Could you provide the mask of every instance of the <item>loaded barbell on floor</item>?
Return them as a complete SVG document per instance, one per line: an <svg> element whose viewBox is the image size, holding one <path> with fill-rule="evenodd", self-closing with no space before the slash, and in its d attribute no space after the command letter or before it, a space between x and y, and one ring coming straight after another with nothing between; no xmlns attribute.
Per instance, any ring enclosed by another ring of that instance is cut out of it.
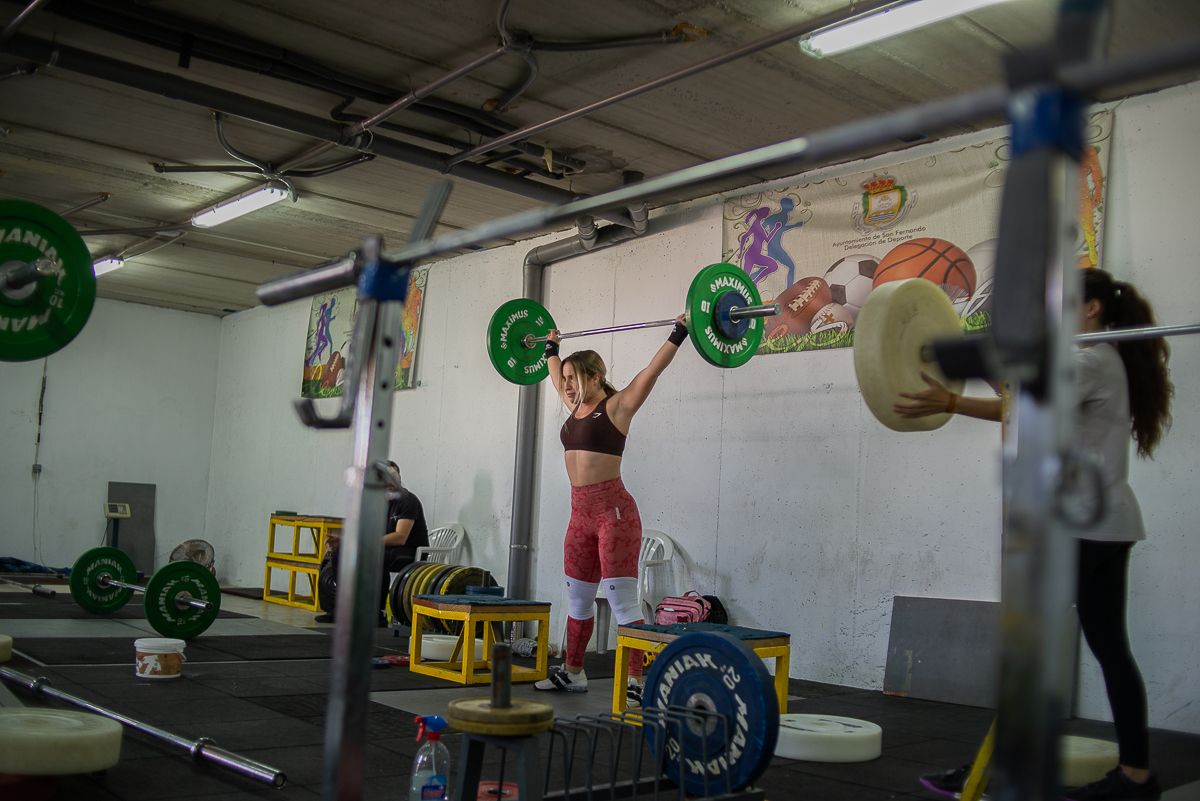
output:
<svg viewBox="0 0 1200 801"><path fill-rule="evenodd" d="M869 294L857 318L854 331L854 367L862 396L873 415L888 428L902 432L932 430L944 425L952 416L949 412L914 418L902 417L892 408L900 399L900 393L917 393L927 388L921 377L922 371L934 377L955 394L961 393L964 381L945 378L934 359L934 342L965 338L960 319L949 298L939 286L921 277L882 284ZM1176 336L1200 333L1200 323L1109 330L1076 335L1075 343L1108 342Z"/></svg>
<svg viewBox="0 0 1200 801"><path fill-rule="evenodd" d="M69 578L71 594L76 603L87 611L99 614L111 613L124 606L135 593L143 594L146 619L156 631L166 637L191 639L206 631L219 614L221 597L218 583L209 570L196 563L188 561L171 562L156 571L144 587L134 583L137 572L129 556L118 548L100 547L87 551L76 560Z"/></svg>
<svg viewBox="0 0 1200 801"><path fill-rule="evenodd" d="M694 277L687 294L684 315L690 338L702 358L715 366L732 368L742 365L752 357L761 343L764 328L759 319L780 313L778 304L762 304L757 288L742 269L731 264L717 263L704 268ZM503 378L515 384L534 384L545 378L550 372L541 342L546 342L548 331L558 328L549 311L538 302L524 297L504 302L493 315L487 329L488 353L493 365ZM560 334L563 339L673 325L674 318L654 321L610 326Z"/></svg>
<svg viewBox="0 0 1200 801"><path fill-rule="evenodd" d="M36 204L14 200L0 200L0 361L28 361L46 357L64 347L80 333L90 316L96 297L96 281L88 248L70 223L53 212Z"/></svg>

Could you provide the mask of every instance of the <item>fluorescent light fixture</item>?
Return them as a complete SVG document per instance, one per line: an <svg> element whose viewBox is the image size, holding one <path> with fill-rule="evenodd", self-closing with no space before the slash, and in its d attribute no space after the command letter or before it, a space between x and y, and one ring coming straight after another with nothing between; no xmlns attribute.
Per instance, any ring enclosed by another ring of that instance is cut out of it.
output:
<svg viewBox="0 0 1200 801"><path fill-rule="evenodd" d="M807 54L816 57L830 56L866 44L913 30L1007 0L908 0L888 7L864 14L815 32L801 39L800 46Z"/></svg>
<svg viewBox="0 0 1200 801"><path fill-rule="evenodd" d="M278 202L288 197L288 190L273 184L267 184L227 200L222 201L193 215L190 222L195 226L205 228L215 226Z"/></svg>
<svg viewBox="0 0 1200 801"><path fill-rule="evenodd" d="M125 263L124 259L117 257L106 257L93 262L94 275L98 277L106 273L111 272L122 267Z"/></svg>

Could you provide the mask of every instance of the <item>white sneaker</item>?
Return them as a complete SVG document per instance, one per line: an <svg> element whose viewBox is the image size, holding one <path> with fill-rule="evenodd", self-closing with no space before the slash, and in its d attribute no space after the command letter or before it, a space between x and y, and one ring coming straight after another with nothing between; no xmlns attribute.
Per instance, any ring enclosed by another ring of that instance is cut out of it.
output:
<svg viewBox="0 0 1200 801"><path fill-rule="evenodd" d="M587 691L587 679L585 671L581 670L577 673L570 673L562 666L551 666L548 670L547 678L537 682L533 685L535 690L550 691L561 691L581 693Z"/></svg>
<svg viewBox="0 0 1200 801"><path fill-rule="evenodd" d="M641 709L642 705L643 687L643 681L630 676L627 683L626 704L627 709Z"/></svg>

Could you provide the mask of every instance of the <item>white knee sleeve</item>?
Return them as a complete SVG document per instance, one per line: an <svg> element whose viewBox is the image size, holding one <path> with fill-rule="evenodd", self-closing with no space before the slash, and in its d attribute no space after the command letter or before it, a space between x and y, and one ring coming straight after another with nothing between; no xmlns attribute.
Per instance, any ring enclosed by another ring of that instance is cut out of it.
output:
<svg viewBox="0 0 1200 801"><path fill-rule="evenodd" d="M632 577L602 579L605 595L619 625L623 625L640 620L644 617L638 600L637 579Z"/></svg>
<svg viewBox="0 0 1200 801"><path fill-rule="evenodd" d="M598 587L597 583L584 582L573 578L567 577L566 581L568 610L569 617L579 620L588 620L594 618L594 603Z"/></svg>

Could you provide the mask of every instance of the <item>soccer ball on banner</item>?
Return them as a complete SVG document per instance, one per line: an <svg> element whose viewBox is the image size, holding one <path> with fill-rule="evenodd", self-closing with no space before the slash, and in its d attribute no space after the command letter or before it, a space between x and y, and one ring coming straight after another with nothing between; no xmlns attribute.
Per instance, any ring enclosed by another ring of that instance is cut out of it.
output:
<svg viewBox="0 0 1200 801"><path fill-rule="evenodd" d="M859 254L846 256L838 260L825 271L824 278L831 290L833 301L844 307L855 320L873 285L873 280L879 261L873 256Z"/></svg>

